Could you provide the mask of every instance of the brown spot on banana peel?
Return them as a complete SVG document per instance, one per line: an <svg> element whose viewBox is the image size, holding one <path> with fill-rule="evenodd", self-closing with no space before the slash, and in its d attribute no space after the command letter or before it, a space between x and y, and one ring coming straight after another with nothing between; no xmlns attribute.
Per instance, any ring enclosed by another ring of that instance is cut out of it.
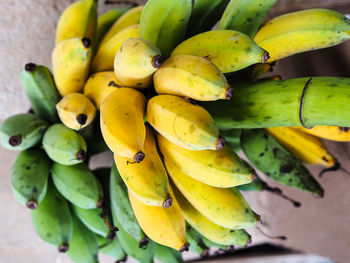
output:
<svg viewBox="0 0 350 263"><path fill-rule="evenodd" d="M142 248L146 248L149 242L149 238L145 236L145 237L142 238L139 242L139 247Z"/></svg>
<svg viewBox="0 0 350 263"><path fill-rule="evenodd" d="M225 144L225 138L221 136L219 136L217 142L216 146L216 150L220 150L223 149L223 148Z"/></svg>
<svg viewBox="0 0 350 263"><path fill-rule="evenodd" d="M261 61L261 63L266 63L267 61L270 57L269 53L266 51L265 51L262 56Z"/></svg>
<svg viewBox="0 0 350 263"><path fill-rule="evenodd" d="M76 117L77 122L81 125L84 125L86 123L87 119L87 115L85 114L78 114Z"/></svg>
<svg viewBox="0 0 350 263"><path fill-rule="evenodd" d="M32 63L28 63L25 65L25 69L26 71L31 73L35 71L36 67L36 64Z"/></svg>
<svg viewBox="0 0 350 263"><path fill-rule="evenodd" d="M58 250L60 253L64 253L68 251L69 249L69 245L67 243L63 243L65 244L60 245L58 249Z"/></svg>
<svg viewBox="0 0 350 263"><path fill-rule="evenodd" d="M153 57L152 60L152 66L155 68L160 68L162 66L163 62L163 60L161 56L159 55L157 55Z"/></svg>
<svg viewBox="0 0 350 263"><path fill-rule="evenodd" d="M87 48L91 47L91 40L88 38L82 38L82 40L81 40L84 47Z"/></svg>
<svg viewBox="0 0 350 263"><path fill-rule="evenodd" d="M9 144L14 147L17 146L19 146L21 144L22 140L21 136L19 135L13 135L15 136L11 136L9 139Z"/></svg>
<svg viewBox="0 0 350 263"><path fill-rule="evenodd" d="M136 153L133 159L135 163L139 163L144 159L145 155L142 151L140 151Z"/></svg>
<svg viewBox="0 0 350 263"><path fill-rule="evenodd" d="M164 208L168 208L172 205L173 201L172 197L170 196L169 195L166 199L166 200L163 201L162 206Z"/></svg>
<svg viewBox="0 0 350 263"><path fill-rule="evenodd" d="M37 201L33 200L29 200L26 204L26 207L30 209L34 209L33 210L38 208L38 204Z"/></svg>
<svg viewBox="0 0 350 263"><path fill-rule="evenodd" d="M109 87L113 87L120 88L122 87L120 86L113 81L110 81L108 85Z"/></svg>
<svg viewBox="0 0 350 263"><path fill-rule="evenodd" d="M233 96L233 91L234 91L232 87L231 87L227 88L227 89L225 93L225 97L227 100L231 100Z"/></svg>
<svg viewBox="0 0 350 263"><path fill-rule="evenodd" d="M76 155L76 159L80 161L84 161L86 156L86 152L83 150L79 150Z"/></svg>
<svg viewBox="0 0 350 263"><path fill-rule="evenodd" d="M188 242L186 243L180 248L179 252L181 252L188 251L190 246L190 245Z"/></svg>

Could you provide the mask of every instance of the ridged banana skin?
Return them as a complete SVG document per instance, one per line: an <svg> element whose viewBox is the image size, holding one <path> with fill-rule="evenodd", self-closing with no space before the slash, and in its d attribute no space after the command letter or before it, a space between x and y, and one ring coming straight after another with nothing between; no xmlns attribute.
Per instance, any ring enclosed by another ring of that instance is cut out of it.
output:
<svg viewBox="0 0 350 263"><path fill-rule="evenodd" d="M65 40L61 41L54 49L52 53L52 66L54 79L58 90L61 95L64 96L70 93L83 91L84 85L89 73L91 57L92 56L91 47L91 40L84 38L72 38Z"/></svg>
<svg viewBox="0 0 350 263"><path fill-rule="evenodd" d="M225 77L216 66L204 58L190 55L180 55L176 56L173 56L166 60L159 70L154 73L154 85L158 94L168 94L191 98L200 101L209 101L221 99L230 99L232 95L232 90Z"/></svg>
<svg viewBox="0 0 350 263"><path fill-rule="evenodd" d="M156 244L156 248L155 259L163 263L180 263L184 262L183 260L180 252L168 247L158 244Z"/></svg>
<svg viewBox="0 0 350 263"><path fill-rule="evenodd" d="M69 166L61 165L63 164L54 163L52 167L52 178L55 185L59 192L68 200L75 205L80 207L86 209L100 208L103 196L102 188L99 182L95 176L84 163Z"/></svg>
<svg viewBox="0 0 350 263"><path fill-rule="evenodd" d="M60 252L65 252L69 248L69 244L73 233L73 225L71 213L69 208L68 203L64 197L58 192L50 180L46 196L40 204L38 208L34 210L30 210L30 212L32 223L36 232L44 241L57 247Z"/></svg>
<svg viewBox="0 0 350 263"><path fill-rule="evenodd" d="M125 86L137 88L145 88L149 87L152 83L152 77L154 72L161 66L162 60L160 56L160 50L150 42L146 40L139 38L130 38L125 40L121 46L118 50L115 56L114 65L114 71L116 75Z"/></svg>
<svg viewBox="0 0 350 263"><path fill-rule="evenodd" d="M104 101L100 109L100 119L101 131L105 141L111 151L119 155L134 160L139 152L142 152L146 134L146 130L144 122L145 109L146 105L146 99L144 95L138 91L130 88L120 88L109 95Z"/></svg>
<svg viewBox="0 0 350 263"><path fill-rule="evenodd" d="M346 127L330 126L315 126L314 128L308 129L301 127L297 127L297 129L299 129L309 134L325 139L329 140L342 142L346 142L350 141L350 128Z"/></svg>
<svg viewBox="0 0 350 263"><path fill-rule="evenodd" d="M91 68L92 72L96 73L97 72L113 70L114 68L114 61L116 53L123 43L125 41L129 38L135 38L139 36L139 25L132 25L119 32L114 36L110 39L104 43L101 43L97 51L96 55L92 61Z"/></svg>
<svg viewBox="0 0 350 263"><path fill-rule="evenodd" d="M295 54L307 51L324 48L336 45L350 39L350 20L340 13L327 9L309 9L290 13L277 17L269 21L261 28L259 30L253 40L260 46L268 51L271 57L269 62L275 61L289 56Z"/></svg>
<svg viewBox="0 0 350 263"><path fill-rule="evenodd" d="M160 134L172 142L181 147L191 150L205 150L207 149L216 150L219 142L219 131L214 121L207 111L199 105L195 105L183 98L172 95L159 95L149 99L147 107L147 120Z"/></svg>
<svg viewBox="0 0 350 263"><path fill-rule="evenodd" d="M168 176L162 161L159 156L154 135L150 127L146 125L146 135L143 153L144 151L145 156L142 162L138 163L130 164L133 161L128 158L122 157L117 154L114 154L114 159L120 175L128 188L141 202L151 206L160 206L167 207L170 198Z"/></svg>
<svg viewBox="0 0 350 263"><path fill-rule="evenodd" d="M101 253L112 257L118 261L116 262L124 262L127 257L127 255L125 251L123 249L117 237L112 240L114 241L111 241L107 239L97 235L96 237L98 241L99 249L99 253Z"/></svg>
<svg viewBox="0 0 350 263"><path fill-rule="evenodd" d="M158 134L158 145L166 161L168 160L173 162L188 176L201 182L215 187L226 188L232 187L238 185L250 183L252 180L252 170L226 145L222 150L214 151L210 150L196 151L187 150L172 143Z"/></svg>
<svg viewBox="0 0 350 263"><path fill-rule="evenodd" d="M217 66L222 73L228 73L240 70L253 64L261 62L265 62L268 58L267 52L252 41L248 36L237 31L227 30L217 30L215 31L208 31L192 37L184 41L174 49L171 55L173 56L178 55L191 55L204 57Z"/></svg>
<svg viewBox="0 0 350 263"><path fill-rule="evenodd" d="M59 101L61 97L58 92L51 73L47 67L39 65L36 65L32 63L28 63L19 75L20 80L23 87L30 101L35 114L44 119L54 123L58 121L58 117L55 105Z"/></svg>
<svg viewBox="0 0 350 263"><path fill-rule="evenodd" d="M62 124L55 124L50 126L45 133L42 141L43 147L49 157L54 161L61 164L68 165L73 165L84 161L86 154L87 148L86 143L83 137L78 133L68 128Z"/></svg>
<svg viewBox="0 0 350 263"><path fill-rule="evenodd" d="M316 164L321 165L327 167L332 167L336 163L336 159L328 151L322 140L312 135L306 133L300 130L288 127L279 127L275 128L268 128L266 129L275 139L295 156L302 161L306 163L312 164Z"/></svg>
<svg viewBox="0 0 350 263"><path fill-rule="evenodd" d="M92 102L90 101L88 97L80 93L71 93L66 95L56 104L56 108L60 119L63 124L69 128L75 130L79 130L89 125L94 120L96 112L96 108Z"/></svg>
<svg viewBox="0 0 350 263"><path fill-rule="evenodd" d="M239 229L253 227L257 225L259 218L252 210L242 195L236 189L232 188L225 189L213 187L195 180L183 173L175 164L168 160L165 160L165 165L170 177L176 186L189 202L204 216L214 223L223 227L234 229Z"/></svg>
<svg viewBox="0 0 350 263"><path fill-rule="evenodd" d="M14 195L19 202L23 205L31 209L35 209L38 205L44 198L46 194L47 190L48 174L49 176L50 170L51 162L43 150L39 149L31 148L23 151L18 154L12 166L10 176L11 180L11 184Z"/></svg>
<svg viewBox="0 0 350 263"><path fill-rule="evenodd" d="M224 245L233 245L244 246L251 241L250 235L243 229L232 229L223 227L216 224L209 220L204 216L193 206L186 199L181 193L178 189L174 188L174 192L177 199L182 210L186 221L196 230L202 235L207 238L219 244Z"/></svg>
<svg viewBox="0 0 350 263"><path fill-rule="evenodd" d="M177 250L181 252L188 249L189 245L186 238L186 227L184 217L182 212L174 196L172 194L173 200L173 204L169 208L165 208L154 206L150 206L146 205L138 200L134 194L130 191L128 191L131 204L136 217L141 227L147 236L156 242L160 244Z"/></svg>
<svg viewBox="0 0 350 263"><path fill-rule="evenodd" d="M41 141L42 137L49 125L48 122L41 119L37 116L32 114L18 114L10 117L5 120L2 124L0 128L0 138L1 144L5 149L17 151L25 150L32 147L36 145Z"/></svg>
<svg viewBox="0 0 350 263"><path fill-rule="evenodd" d="M140 37L151 42L159 48L164 56L168 57L177 44L184 39L186 28L191 15L192 7L192 0L174 0L170 1L158 0L149 0L146 4L142 13L140 24Z"/></svg>
<svg viewBox="0 0 350 263"><path fill-rule="evenodd" d="M72 4L65 9L61 15L57 25L56 32L56 45L62 41L67 39L74 38L81 38L86 37L90 39L94 39L97 25L97 0L82 0Z"/></svg>
<svg viewBox="0 0 350 263"><path fill-rule="evenodd" d="M70 248L67 254L70 259L75 263L98 263L98 249L99 251L97 239L93 233L81 222L79 220L76 216L73 216L73 233L72 238L70 244Z"/></svg>

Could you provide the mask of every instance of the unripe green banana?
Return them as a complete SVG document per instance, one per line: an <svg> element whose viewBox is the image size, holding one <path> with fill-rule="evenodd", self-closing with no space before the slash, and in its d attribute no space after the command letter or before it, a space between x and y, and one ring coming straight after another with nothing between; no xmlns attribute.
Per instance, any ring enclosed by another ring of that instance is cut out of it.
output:
<svg viewBox="0 0 350 263"><path fill-rule="evenodd" d="M191 251L201 256L201 257L205 257L208 256L209 252L209 247L204 244L203 239L203 238L200 233L199 233L187 223L186 226L186 236L188 240L191 245L189 249Z"/></svg>
<svg viewBox="0 0 350 263"><path fill-rule="evenodd" d="M35 114L44 119L54 123L58 121L58 117L57 112L55 107L56 103L60 100L60 96L57 90L54 82L53 77L50 71L47 67L39 65L33 63L29 63L25 65L25 69L21 71L20 75L19 75L21 83L30 101Z"/></svg>
<svg viewBox="0 0 350 263"><path fill-rule="evenodd" d="M225 251L229 251L232 246L222 245L214 242L210 240L203 236L202 237L203 242L207 247L214 248L218 248L220 250Z"/></svg>
<svg viewBox="0 0 350 263"><path fill-rule="evenodd" d="M37 115L29 114L20 114L14 115L6 119L1 126L0 131L0 137L1 145L5 148L9 150L13 150L18 151L27 149L32 147L39 143L45 131L49 125L47 122L39 118Z"/></svg>
<svg viewBox="0 0 350 263"><path fill-rule="evenodd" d="M99 182L94 175L84 163L68 166L57 163L54 163L52 167L52 175L53 181L55 185L62 195L68 200L75 205L85 209L100 208L102 207L102 199L103 195L102 188Z"/></svg>
<svg viewBox="0 0 350 263"><path fill-rule="evenodd" d="M163 263L180 263L184 262L182 258L182 256L180 252L176 250L169 247L164 246L159 244L156 244L155 260L156 259Z"/></svg>
<svg viewBox="0 0 350 263"><path fill-rule="evenodd" d="M73 224L71 214L68 203L60 193L56 189L50 179L48 186L47 194L43 200L38 208L34 210L30 210L31 217L34 228L36 232L44 241L57 247L58 247L59 252L66 252L69 248L69 244L72 236L73 230Z"/></svg>
<svg viewBox="0 0 350 263"><path fill-rule="evenodd" d="M54 124L48 128L44 135L43 140L43 146L46 152L51 159L56 162L61 164L68 165L73 165L81 162L85 160L86 152L87 148L86 143L83 137L78 133L68 128L62 124Z"/></svg>
<svg viewBox="0 0 350 263"><path fill-rule="evenodd" d="M241 148L240 147L240 143L241 129L230 129L232 130L228 130L220 131L220 133L225 139L225 144L227 144L234 152L238 152Z"/></svg>
<svg viewBox="0 0 350 263"><path fill-rule="evenodd" d="M115 263L124 262L125 262L127 258L127 255L123 249L118 239L119 238L116 238L112 241L109 240L98 235L96 235L97 241L98 239L99 248L99 252L106 255L110 256L117 260L117 262Z"/></svg>
<svg viewBox="0 0 350 263"><path fill-rule="evenodd" d="M36 209L38 205L44 198L46 194L48 177L50 170L51 163L49 159L43 150L39 149L28 149L19 153L15 161L12 166L11 171L11 182L12 188L14 195L19 202L27 207L31 209Z"/></svg>

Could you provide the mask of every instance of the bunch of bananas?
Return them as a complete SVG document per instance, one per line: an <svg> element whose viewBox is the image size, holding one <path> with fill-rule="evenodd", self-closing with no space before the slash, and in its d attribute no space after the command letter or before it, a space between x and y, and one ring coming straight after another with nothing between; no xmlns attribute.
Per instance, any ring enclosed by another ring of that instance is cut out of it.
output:
<svg viewBox="0 0 350 263"><path fill-rule="evenodd" d="M338 44L350 38L350 20L338 13L327 9L312 9L288 14L275 18L261 26L267 12L278 0L217 1L199 0L150 0L143 6L113 9L97 17L97 0L80 0L68 7L62 14L57 26L55 47L52 53L52 74L47 67L28 62L20 75L20 80L32 105L33 113L19 114L6 119L0 129L1 145L7 149L20 151L13 165L10 176L14 195L21 204L31 209L32 222L39 236L78 263L98 262L98 252L112 256L120 262L128 255L140 262L153 262L154 257L162 262L182 262L181 252L190 250L207 257L210 246L229 251L235 246L246 246L252 241L245 229L254 227L262 220L249 206L240 191L255 190L267 190L285 197L279 189L271 187L259 178L250 164L234 153L242 148L250 163L273 180L321 197L325 192L301 162L324 165L328 170L339 168L339 164L318 137L342 141L350 141L350 129L336 126L350 126L350 115L347 106L350 101L350 79L323 77L282 80L278 77L266 79L260 77L272 68L271 62L298 53ZM112 168L102 168L91 171L88 166L90 157L104 151L113 151L115 164ZM218 30L210 30L220 20Z"/></svg>

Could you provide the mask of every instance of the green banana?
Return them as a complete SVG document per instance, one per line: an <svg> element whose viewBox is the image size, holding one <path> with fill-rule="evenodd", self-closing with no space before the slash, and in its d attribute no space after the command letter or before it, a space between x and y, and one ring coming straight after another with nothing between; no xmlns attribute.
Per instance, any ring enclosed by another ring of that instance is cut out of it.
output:
<svg viewBox="0 0 350 263"><path fill-rule="evenodd" d="M67 254L75 263L98 263L98 246L97 239L93 233L81 222L79 220L76 216L73 216L73 233L70 244L70 248Z"/></svg>
<svg viewBox="0 0 350 263"><path fill-rule="evenodd" d="M186 226L186 236L190 244L191 244L189 250L201 256L201 257L205 257L209 255L209 247L204 244L202 235L199 233L187 223Z"/></svg>
<svg viewBox="0 0 350 263"><path fill-rule="evenodd" d="M30 101L35 114L44 119L53 123L58 122L58 118L57 111L55 106L61 98L55 85L52 74L48 68L44 66L33 64L35 63L29 63L25 65L25 69L21 71L19 77L22 85Z"/></svg>
<svg viewBox="0 0 350 263"><path fill-rule="evenodd" d="M54 161L61 164L68 165L72 165L83 162L85 160L87 147L84 138L80 134L75 131L68 128L62 124L54 124L48 128L44 135L42 143L45 150L48 156Z"/></svg>
<svg viewBox="0 0 350 263"><path fill-rule="evenodd" d="M14 115L6 119L3 123L0 129L0 137L1 145L5 148L9 150L24 150L32 147L36 145L40 142L43 135L49 124L45 121L41 119L37 116L29 113L25 114L20 114Z"/></svg>
<svg viewBox="0 0 350 263"><path fill-rule="evenodd" d="M203 236L202 237L203 243L208 247L213 248L217 248L223 251L230 251L231 248L233 248L233 246L222 245L214 242Z"/></svg>
<svg viewBox="0 0 350 263"><path fill-rule="evenodd" d="M240 143L241 129L230 129L232 130L228 130L220 131L220 133L225 139L225 144L227 144L233 151L238 152L240 149ZM249 168L249 165L248 166Z"/></svg>
<svg viewBox="0 0 350 263"><path fill-rule="evenodd" d="M36 209L38 205L44 198L46 194L47 190L47 185L48 177L50 170L51 163L49 159L43 150L39 149L28 149L19 153L11 169L11 182L12 188L14 195L19 202L27 207L31 209Z"/></svg>
<svg viewBox="0 0 350 263"><path fill-rule="evenodd" d="M266 16L268 12L277 1L278 0L243 0L245 1L237 0L231 0L226 9L222 17L218 28L221 29L235 30L244 33L250 37L253 38L255 35Z"/></svg>
<svg viewBox="0 0 350 263"><path fill-rule="evenodd" d="M117 238L116 238L112 241L109 240L102 237L98 235L96 235L97 241L98 239L99 248L99 252L103 254L108 255L114 258L114 259L118 259L116 263L122 262L125 262L127 258L127 254L126 254Z"/></svg>
<svg viewBox="0 0 350 263"><path fill-rule="evenodd" d="M323 189L302 164L300 160L295 157L282 146L264 129L256 129L254 130L242 130L241 141L241 147L247 157L252 164L271 179L288 186L309 192L316 196L323 197Z"/></svg>
<svg viewBox="0 0 350 263"><path fill-rule="evenodd" d="M71 214L68 203L55 188L51 180L48 185L47 193L45 197L38 208L34 210L30 210L31 217L34 228L37 234L46 242L50 244L54 245L58 247L59 252L66 252L69 248L69 244L72 236L73 230L73 226Z"/></svg>
<svg viewBox="0 0 350 263"><path fill-rule="evenodd" d="M68 200L75 205L85 209L102 208L102 199L103 195L102 188L99 182L94 175L84 163L68 166L57 163L54 163L52 167L52 177L55 185L61 194Z"/></svg>
<svg viewBox="0 0 350 263"><path fill-rule="evenodd" d="M140 37L149 41L159 48L163 57L168 57L177 44L184 39L187 24L191 15L192 4L190 0L174 0L170 1L158 0L149 0L146 4L143 10L140 22Z"/></svg>
<svg viewBox="0 0 350 263"><path fill-rule="evenodd" d="M159 244L156 244L155 259L163 263L180 263L184 262L182 258L182 256L180 252L176 250L169 247L164 246Z"/></svg>

